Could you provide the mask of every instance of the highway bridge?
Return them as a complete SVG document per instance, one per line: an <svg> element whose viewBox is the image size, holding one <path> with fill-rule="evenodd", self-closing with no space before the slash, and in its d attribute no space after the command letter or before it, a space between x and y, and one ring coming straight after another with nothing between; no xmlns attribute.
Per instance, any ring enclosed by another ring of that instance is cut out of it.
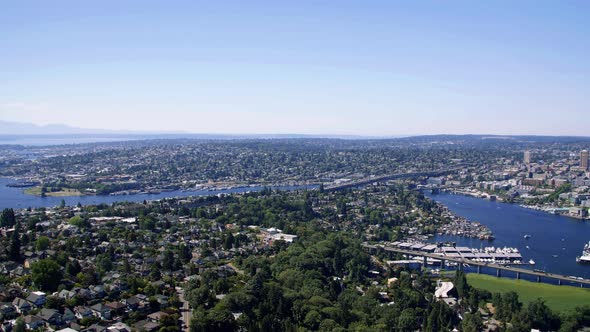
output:
<svg viewBox="0 0 590 332"><path fill-rule="evenodd" d="M444 169L429 171L417 172L399 173L373 177L364 178L359 180L324 187L324 191L336 191L345 189L358 187L377 182L387 181L388 180L403 179L421 177L427 176L430 177L440 176L452 173L462 169L469 165L461 165L456 167Z"/></svg>
<svg viewBox="0 0 590 332"><path fill-rule="evenodd" d="M462 258L458 258L445 256L441 253L431 253L402 249L394 247L387 247L383 245L373 245L364 243L363 247L371 252L376 252L380 250L391 253L397 253L404 254L408 256L418 256L423 257L423 264L426 265L427 257L441 261L441 266L444 267L445 261L449 261L458 263L459 268L462 269L463 265L476 266L477 268L477 272L480 273L482 267L495 269L498 277L502 277L502 271L508 271L516 273L517 279L520 279L521 274L535 276L538 283L543 278L556 279L560 286L565 281L578 284L582 287L586 286L590 286L590 280L550 273L496 264L475 261Z"/></svg>

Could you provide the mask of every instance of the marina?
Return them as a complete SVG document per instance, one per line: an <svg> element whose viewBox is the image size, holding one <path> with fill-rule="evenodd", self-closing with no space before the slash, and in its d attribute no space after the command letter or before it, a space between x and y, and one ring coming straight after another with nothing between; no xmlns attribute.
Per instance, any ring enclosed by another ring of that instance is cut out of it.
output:
<svg viewBox="0 0 590 332"><path fill-rule="evenodd" d="M410 250L418 252L437 254L443 258L464 259L476 262L489 263L504 265L516 265L523 264L523 258L518 249L505 247L502 248L488 247L481 249L457 246L446 246L441 243L437 244L418 243L414 243L395 241L397 242L383 243L383 245L392 248L397 248L405 250Z"/></svg>
<svg viewBox="0 0 590 332"><path fill-rule="evenodd" d="M532 270L519 267L509 266L492 263L480 262L463 258L446 256L440 253L431 253L423 251L415 251L381 244L375 245L364 243L363 247L371 253L376 253L380 251L391 254L402 254L414 261L418 258L422 259L424 269L433 261L439 261L442 270L449 265L448 262L456 263L457 269L471 272L492 274L489 272L494 271L497 277L508 277L504 274L510 273L513 274L515 279L532 279L537 282L555 282L559 285L577 285L581 287L590 287L590 279L586 279L578 276L567 276L562 274L552 273L543 270L533 269Z"/></svg>

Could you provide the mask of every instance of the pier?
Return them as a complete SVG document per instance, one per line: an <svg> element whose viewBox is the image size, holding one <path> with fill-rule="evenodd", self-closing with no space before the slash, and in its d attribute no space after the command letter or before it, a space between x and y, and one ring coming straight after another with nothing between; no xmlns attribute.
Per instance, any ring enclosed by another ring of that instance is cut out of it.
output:
<svg viewBox="0 0 590 332"><path fill-rule="evenodd" d="M499 264L480 262L468 259L457 257L453 257L445 256L441 253L432 253L392 247L387 247L383 245L373 245L364 243L363 247L371 252L376 252L380 250L391 253L398 253L410 256L418 256L423 257L423 264L427 264L427 257L441 261L441 266L444 266L444 261L449 261L458 263L458 268L462 269L463 265L476 266L477 268L477 273L481 273L481 267L496 269L496 273L497 277L502 277L502 271L508 271L516 273L518 279L520 279L521 275L530 275L536 277L537 282L541 282L542 278L555 279L560 286L564 281L578 284L582 287L586 286L590 286L590 280L584 279L580 279L573 277L556 274L525 269L516 267L504 266Z"/></svg>

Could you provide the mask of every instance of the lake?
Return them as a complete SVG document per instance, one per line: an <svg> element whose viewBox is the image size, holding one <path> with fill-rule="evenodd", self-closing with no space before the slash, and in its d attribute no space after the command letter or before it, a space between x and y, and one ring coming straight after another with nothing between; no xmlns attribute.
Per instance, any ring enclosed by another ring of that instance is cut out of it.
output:
<svg viewBox="0 0 590 332"><path fill-rule="evenodd" d="M580 255L585 243L590 242L590 226L589 222L523 208L518 205L491 201L483 199L446 193L434 195L426 194L432 199L445 205L457 215L484 224L492 230L496 239L492 241L486 241L456 236L436 236L433 240L438 242L449 241L455 242L459 245L478 248L487 246L504 247L515 247L519 249L525 261L532 259L537 263L533 266L521 266L530 269L538 269L567 276L571 275L590 279L590 265L583 265L576 263L576 257ZM531 235L529 239L524 238L525 234Z"/></svg>

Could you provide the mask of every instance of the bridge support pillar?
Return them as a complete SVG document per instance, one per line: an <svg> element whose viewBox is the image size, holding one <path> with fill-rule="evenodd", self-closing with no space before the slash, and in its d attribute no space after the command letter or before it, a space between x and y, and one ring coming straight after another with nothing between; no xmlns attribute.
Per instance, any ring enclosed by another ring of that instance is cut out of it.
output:
<svg viewBox="0 0 590 332"><path fill-rule="evenodd" d="M496 273L497 277L501 277L501 270L499 269L497 269Z"/></svg>
<svg viewBox="0 0 590 332"><path fill-rule="evenodd" d="M541 282L541 276L537 276L537 282Z"/></svg>
<svg viewBox="0 0 590 332"><path fill-rule="evenodd" d="M516 272L516 278L517 280L521 279L521 273L520 272Z"/></svg>
<svg viewBox="0 0 590 332"><path fill-rule="evenodd" d="M477 268L477 274L480 274L481 272L481 266L478 265Z"/></svg>
<svg viewBox="0 0 590 332"><path fill-rule="evenodd" d="M562 285L562 283L561 279L558 279L558 285Z"/></svg>
<svg viewBox="0 0 590 332"><path fill-rule="evenodd" d="M441 270L445 268L445 260L443 259L441 259L440 268Z"/></svg>
<svg viewBox="0 0 590 332"><path fill-rule="evenodd" d="M425 255L423 258L423 267L426 268L427 266L427 258Z"/></svg>

